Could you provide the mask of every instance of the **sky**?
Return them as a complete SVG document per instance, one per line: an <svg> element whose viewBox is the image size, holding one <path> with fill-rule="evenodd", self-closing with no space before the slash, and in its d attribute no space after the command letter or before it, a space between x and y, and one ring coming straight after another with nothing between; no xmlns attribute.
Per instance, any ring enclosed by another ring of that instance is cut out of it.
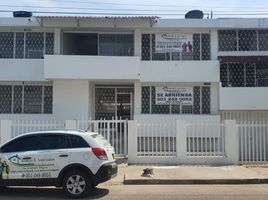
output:
<svg viewBox="0 0 268 200"><path fill-rule="evenodd" d="M34 12L34 16L55 15L95 15L99 16L124 15L141 15L158 16L162 18L184 18L184 14L189 10L198 9L204 12L206 18L211 18L246 17L259 18L268 17L268 0L205 0L201 1L195 0L137 0L131 0L0 0L0 17L12 17L12 11L21 10Z"/></svg>

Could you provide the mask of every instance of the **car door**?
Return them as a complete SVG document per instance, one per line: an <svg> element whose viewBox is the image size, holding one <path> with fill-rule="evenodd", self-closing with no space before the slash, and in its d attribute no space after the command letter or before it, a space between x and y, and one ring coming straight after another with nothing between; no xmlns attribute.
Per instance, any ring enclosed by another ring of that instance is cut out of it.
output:
<svg viewBox="0 0 268 200"><path fill-rule="evenodd" d="M3 146L1 147L0 160L0 179L24 179L31 178L31 176L27 176L27 174L30 175L34 167L35 161L34 157L36 149L36 144L37 136L35 135L26 135L28 136L23 136L15 139L9 142Z"/></svg>
<svg viewBox="0 0 268 200"><path fill-rule="evenodd" d="M38 165L38 171L36 171L35 175L39 178L57 178L61 170L62 169L69 164L70 156L70 149L71 147L68 135L64 134L50 133L46 133L48 134L41 134L38 136L38 140L40 140L40 145L39 150L35 152L36 154L34 156L36 160L36 165Z"/></svg>

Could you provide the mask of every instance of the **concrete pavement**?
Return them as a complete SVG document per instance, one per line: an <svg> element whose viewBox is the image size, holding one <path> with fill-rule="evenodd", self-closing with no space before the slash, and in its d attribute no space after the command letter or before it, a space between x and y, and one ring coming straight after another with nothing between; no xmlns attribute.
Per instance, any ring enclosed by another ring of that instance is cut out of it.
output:
<svg viewBox="0 0 268 200"><path fill-rule="evenodd" d="M119 171L118 176L107 183L111 185L126 184L255 184L268 183L268 165L256 166L162 166L134 165L121 164L119 167ZM152 168L155 174L151 177L141 177L144 168Z"/></svg>

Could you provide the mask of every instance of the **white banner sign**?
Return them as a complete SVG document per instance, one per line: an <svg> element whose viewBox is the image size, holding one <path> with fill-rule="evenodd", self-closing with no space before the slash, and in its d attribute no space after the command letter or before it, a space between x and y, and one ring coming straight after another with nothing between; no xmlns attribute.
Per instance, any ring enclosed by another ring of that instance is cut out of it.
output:
<svg viewBox="0 0 268 200"><path fill-rule="evenodd" d="M193 105L193 87L174 88L168 87L156 87L155 91L156 93L155 100L155 104L158 105L180 104L183 105Z"/></svg>
<svg viewBox="0 0 268 200"><path fill-rule="evenodd" d="M155 50L157 53L170 52L193 52L193 35L191 34L170 33L169 33L165 33L161 34L156 34L155 39Z"/></svg>

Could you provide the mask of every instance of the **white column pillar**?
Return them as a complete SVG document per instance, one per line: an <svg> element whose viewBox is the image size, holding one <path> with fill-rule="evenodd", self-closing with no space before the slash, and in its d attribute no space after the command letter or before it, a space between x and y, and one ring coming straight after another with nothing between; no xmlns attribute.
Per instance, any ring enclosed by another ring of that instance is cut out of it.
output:
<svg viewBox="0 0 268 200"><path fill-rule="evenodd" d="M217 60L218 54L218 34L217 30L211 30L211 60Z"/></svg>
<svg viewBox="0 0 268 200"><path fill-rule="evenodd" d="M176 120L176 142L177 156L179 160L186 160L187 151L186 146L186 139L187 125L186 121L182 120Z"/></svg>
<svg viewBox="0 0 268 200"><path fill-rule="evenodd" d="M137 151L138 153L137 144L137 136L138 132L137 127L137 121L133 120L129 121L128 122L128 163L137 163Z"/></svg>
<svg viewBox="0 0 268 200"><path fill-rule="evenodd" d="M75 120L66 120L65 124L65 128L67 129L76 130L78 128L77 125L77 121Z"/></svg>
<svg viewBox="0 0 268 200"><path fill-rule="evenodd" d="M239 158L239 138L237 126L235 120L225 120L225 134L226 134L225 138L226 138L225 142L227 159L229 163L234 164L238 164Z"/></svg>
<svg viewBox="0 0 268 200"><path fill-rule="evenodd" d="M10 140L11 139L12 129L11 131L12 125L12 120L0 120L0 143L2 144Z"/></svg>
<svg viewBox="0 0 268 200"><path fill-rule="evenodd" d="M138 56L141 57L141 31L138 29L137 28L134 32L134 56Z"/></svg>
<svg viewBox="0 0 268 200"><path fill-rule="evenodd" d="M57 28L54 30L54 54L56 55L60 55L61 53L61 29Z"/></svg>
<svg viewBox="0 0 268 200"><path fill-rule="evenodd" d="M220 114L219 113L219 88L220 90L219 86L219 83L218 82L216 83L211 83L211 93L210 91L211 99L211 114L216 115Z"/></svg>
<svg viewBox="0 0 268 200"><path fill-rule="evenodd" d="M136 115L141 114L141 85L139 81L135 81L134 86L134 114L133 112L134 116L136 113Z"/></svg>

